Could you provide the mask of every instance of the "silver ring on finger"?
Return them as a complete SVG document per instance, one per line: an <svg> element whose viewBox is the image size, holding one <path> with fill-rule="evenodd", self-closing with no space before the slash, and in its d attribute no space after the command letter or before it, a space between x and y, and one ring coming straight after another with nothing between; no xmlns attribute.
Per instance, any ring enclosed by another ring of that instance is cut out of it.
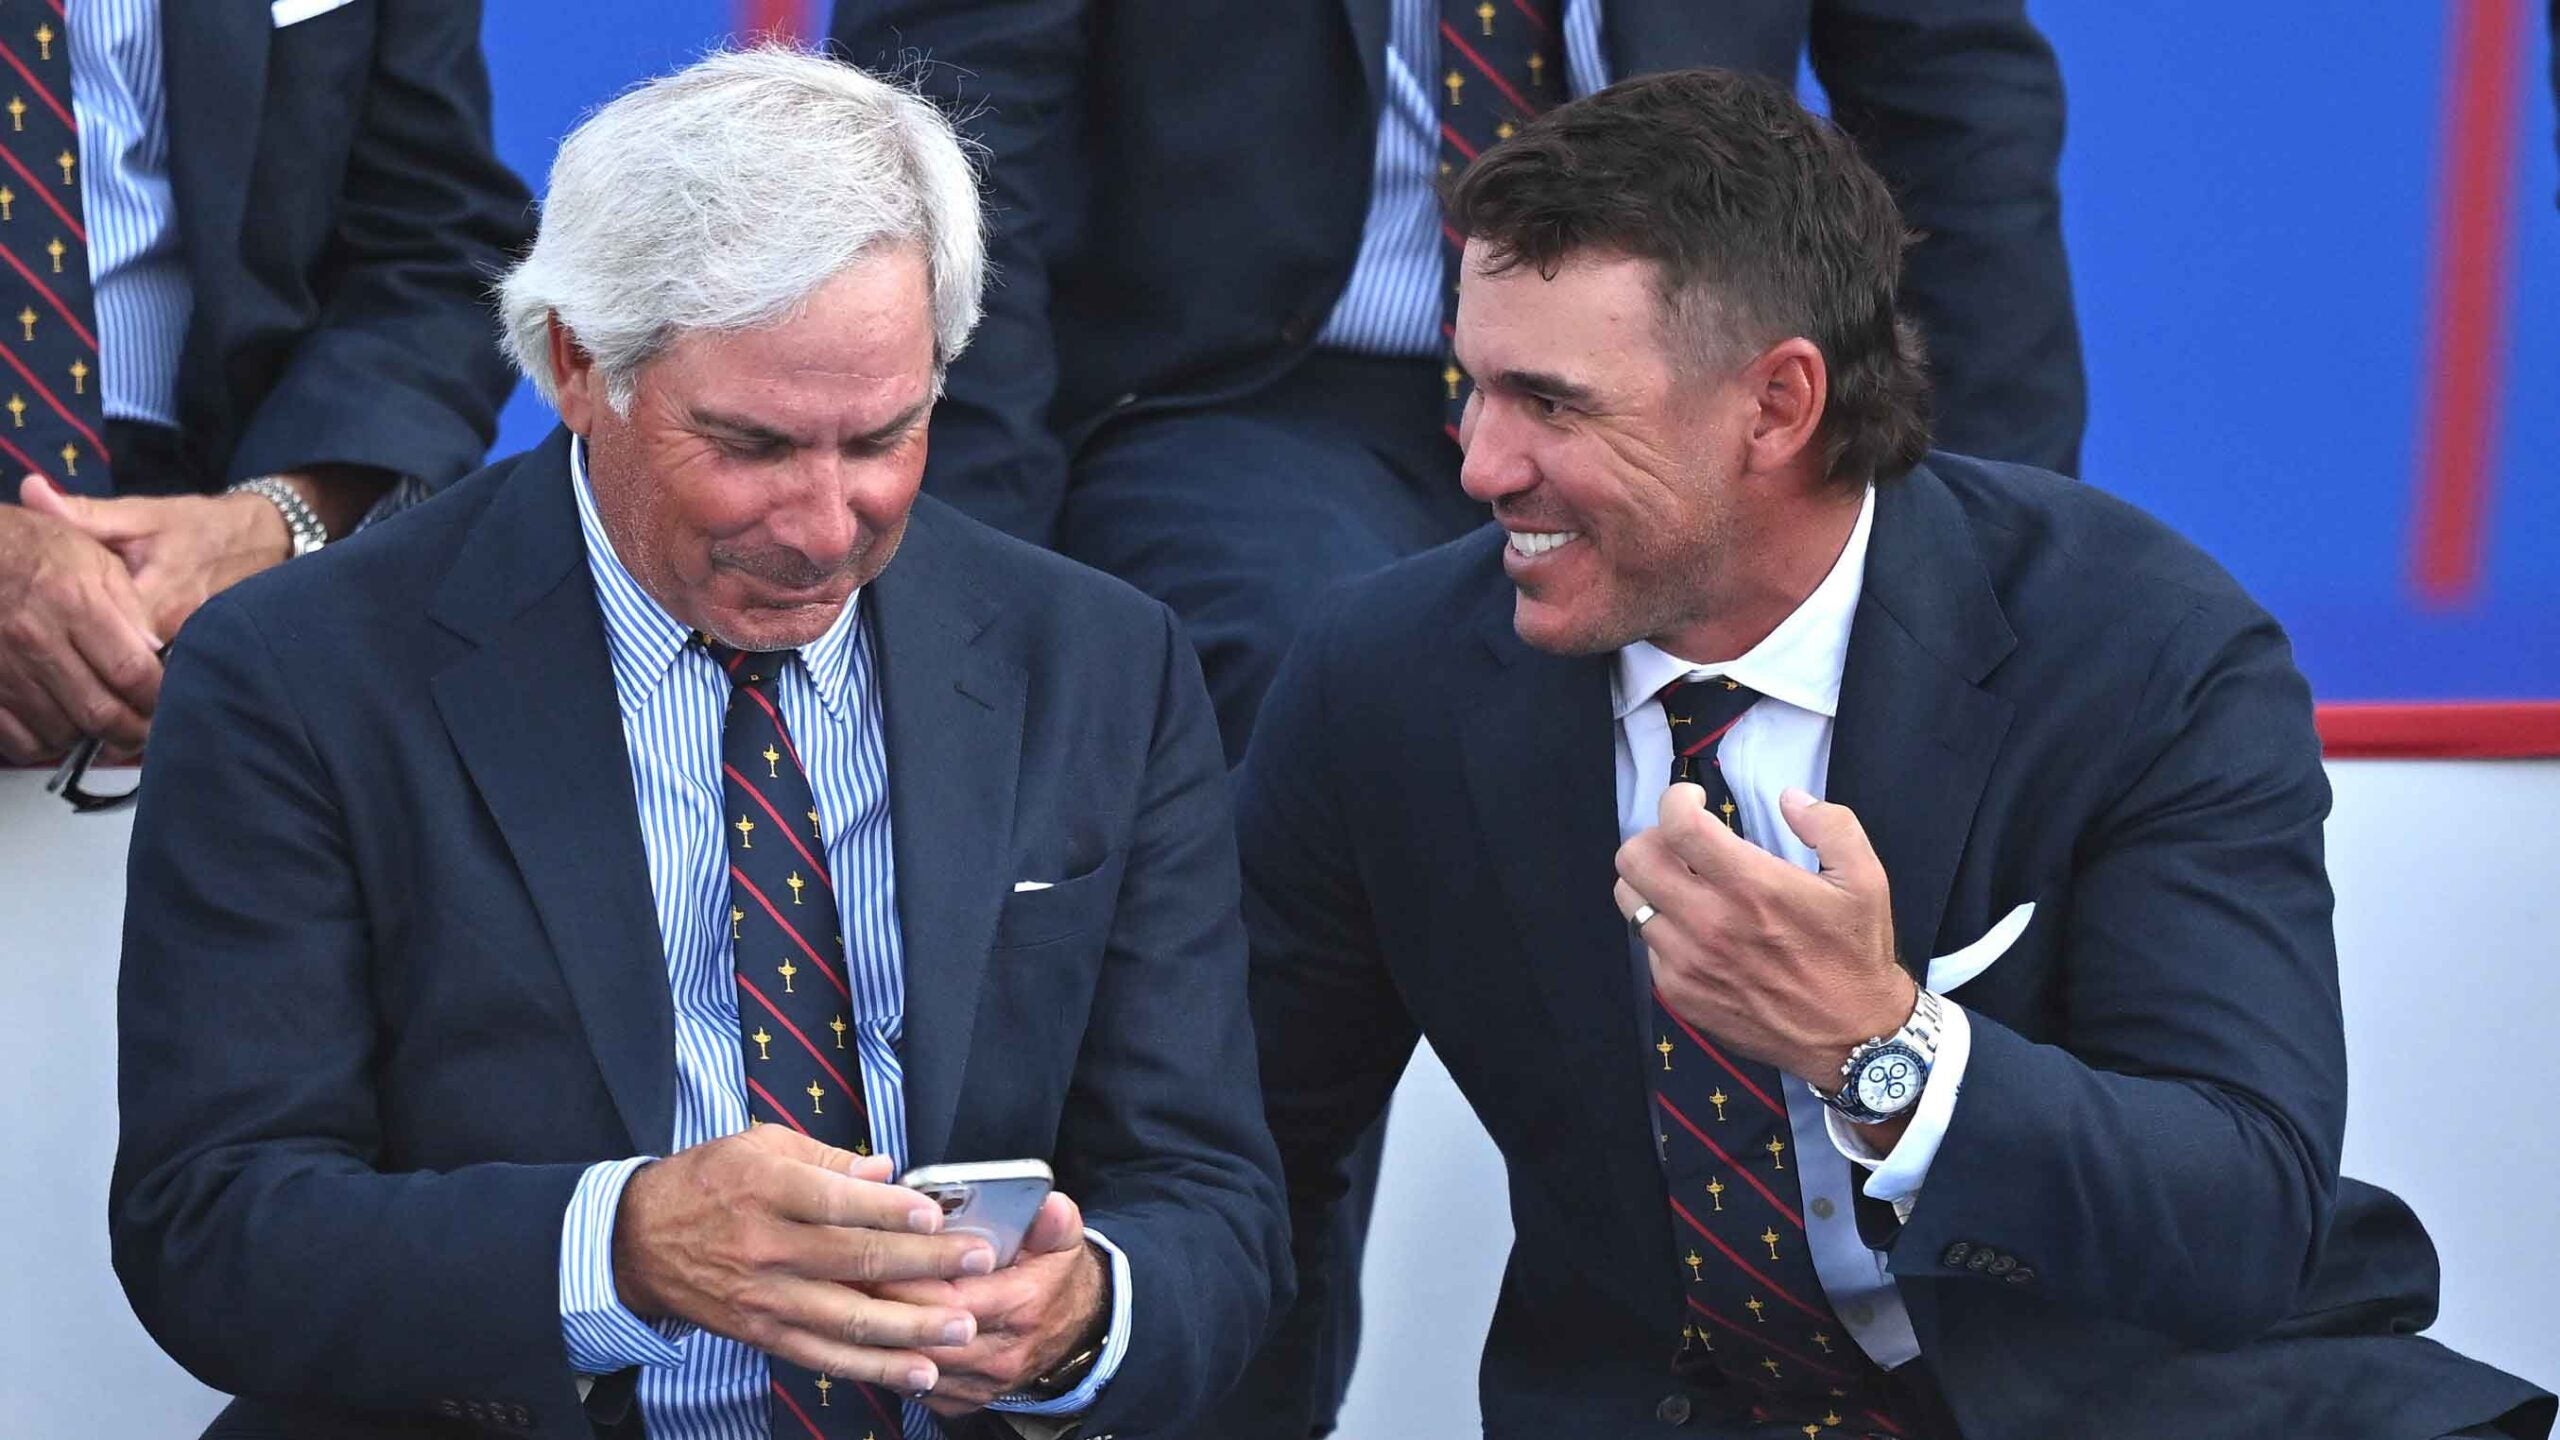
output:
<svg viewBox="0 0 2560 1440"><path fill-rule="evenodd" d="M1631 924L1634 929L1640 930L1658 915L1657 909L1650 902L1641 902L1631 916Z"/></svg>

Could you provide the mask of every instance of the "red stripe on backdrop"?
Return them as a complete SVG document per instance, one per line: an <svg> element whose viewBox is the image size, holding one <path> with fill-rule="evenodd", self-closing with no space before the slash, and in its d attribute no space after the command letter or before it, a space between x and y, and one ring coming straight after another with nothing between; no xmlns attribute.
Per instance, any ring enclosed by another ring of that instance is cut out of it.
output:
<svg viewBox="0 0 2560 1440"><path fill-rule="evenodd" d="M2383 703L2326 704L2317 708L2317 724L2327 759L2403 758L2408 759L2560 758L2560 702L2443 702L2403 704Z"/></svg>
<svg viewBox="0 0 2560 1440"><path fill-rule="evenodd" d="M2473 598L2480 581L2503 387L2512 286L2516 151L2526 19L2524 0L2456 0L2445 80L2427 348L2424 355L2417 483L2411 539L2411 583L2422 605L2455 607Z"/></svg>
<svg viewBox="0 0 2560 1440"><path fill-rule="evenodd" d="M741 35L754 36L768 35L786 39L806 38L811 32L809 22L809 0L734 0L737 19L736 28Z"/></svg>

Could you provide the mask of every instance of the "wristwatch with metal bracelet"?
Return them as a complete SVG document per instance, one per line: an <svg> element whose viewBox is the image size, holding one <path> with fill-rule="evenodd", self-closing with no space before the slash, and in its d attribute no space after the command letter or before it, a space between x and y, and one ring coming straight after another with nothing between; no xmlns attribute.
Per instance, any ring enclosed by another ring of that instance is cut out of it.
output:
<svg viewBox="0 0 2560 1440"><path fill-rule="evenodd" d="M1880 1124L1915 1106L1927 1083L1936 1055L1944 1018L1943 1001L1925 989L1920 989L1911 1015L1893 1035L1873 1037L1854 1048L1842 1066L1842 1082L1836 1094L1815 1093L1847 1119L1858 1124Z"/></svg>

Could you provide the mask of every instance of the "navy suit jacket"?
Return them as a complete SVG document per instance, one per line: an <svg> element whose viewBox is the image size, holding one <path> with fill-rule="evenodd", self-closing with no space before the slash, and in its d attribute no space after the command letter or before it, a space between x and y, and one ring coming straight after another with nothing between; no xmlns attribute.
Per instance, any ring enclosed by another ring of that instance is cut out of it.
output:
<svg viewBox="0 0 2560 1440"><path fill-rule="evenodd" d="M1066 489L1071 451L1111 417L1214 403L1259 388L1301 356L1329 316L1351 273L1370 197L1390 0L838 0L832 34L843 53L863 65L911 71L988 146L992 260L986 319L936 410L928 489L1026 539L1046 539ZM1841 121L1897 193L1908 225L1929 237L1911 251L1904 300L1931 343L1941 440L1953 449L2075 470L2086 399L2056 191L2064 109L2058 69L2020 0L1603 0L1604 49L1613 78L1711 64L1793 81L1807 57Z"/></svg>
<svg viewBox="0 0 2560 1440"><path fill-rule="evenodd" d="M2347 1080L2321 833L2329 802L2308 692L2278 626L2208 559L2140 512L2058 476L1942 454L1881 491L1835 726L1827 795L1856 811L1888 871L1901 954L1915 963L1977 939L2020 902L2036 902L2035 922L2004 957L1954 996L1974 1017L1971 1064L1950 1128L1907 1224L1862 1201L1861 1226L1888 1256L1924 1356L1969 1440L2326 1436L2428 1440L2519 1406L2550 1406L2533 1387L2413 1336L2434 1316L2435 1256L2414 1215L2387 1193L2338 1177ZM1612 656L1553 657L1519 641L1491 528L1356 584L1305 636L1270 692L1238 785L1264 1087L1311 1287L1347 1149L1384 1103L1418 1035L1427 1037L1507 1158L1516 1238L1485 1353L1481 1392L1489 1436L1653 1435L1679 1329L1679 1300L1635 1029L1625 926L1614 905ZM1309 1352L1284 1334L1260 1364L1304 1368Z"/></svg>
<svg viewBox="0 0 2560 1440"><path fill-rule="evenodd" d="M186 0L162 6L170 170L178 231L194 302L178 376L179 429L208 486L315 463L359 464L444 485L481 464L514 376L497 348L488 284L532 234L529 193L492 151L489 90L479 42L479 0L362 0L279 29L265 0Z"/></svg>
<svg viewBox="0 0 2560 1440"><path fill-rule="evenodd" d="M562 1351L557 1282L563 1209L590 1162L669 1149L676 1080L671 1003L604 634L574 511L564 432L349 544L261 575L208 603L176 644L136 819L120 997L122 1136L109 1204L115 1264L143 1324L194 1375L243 1397L225 1422L235 1434L590 1433ZM920 501L900 553L862 597L878 648L906 979L904 1070L912 1164L1038 1156L1131 1260L1134 1332L1125 1365L1090 1415L1092 1428L1136 1436L1202 1407L1235 1378L1288 1280L1276 1166L1258 1107L1225 765L1195 661L1164 609L1118 584ZM1053 889L1011 894L1014 879L1052 876Z"/></svg>

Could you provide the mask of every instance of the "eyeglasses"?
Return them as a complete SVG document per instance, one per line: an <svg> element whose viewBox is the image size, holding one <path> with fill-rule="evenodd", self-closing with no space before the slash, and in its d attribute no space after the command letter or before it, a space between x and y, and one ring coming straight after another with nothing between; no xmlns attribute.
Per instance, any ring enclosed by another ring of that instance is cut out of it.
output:
<svg viewBox="0 0 2560 1440"><path fill-rule="evenodd" d="M133 786L121 792L101 794L86 788L87 774L104 748L104 741L94 736L78 741L46 784L46 792L61 795L78 814L108 813L130 806L139 798L139 772Z"/></svg>
<svg viewBox="0 0 2560 1440"><path fill-rule="evenodd" d="M80 739L45 785L47 793L58 794L79 814L109 813L133 805L138 798L140 782L138 769L134 785L120 792L101 794L86 788L87 775L103 751L105 742L96 736ZM158 652L158 658L165 664L170 652L165 644Z"/></svg>

